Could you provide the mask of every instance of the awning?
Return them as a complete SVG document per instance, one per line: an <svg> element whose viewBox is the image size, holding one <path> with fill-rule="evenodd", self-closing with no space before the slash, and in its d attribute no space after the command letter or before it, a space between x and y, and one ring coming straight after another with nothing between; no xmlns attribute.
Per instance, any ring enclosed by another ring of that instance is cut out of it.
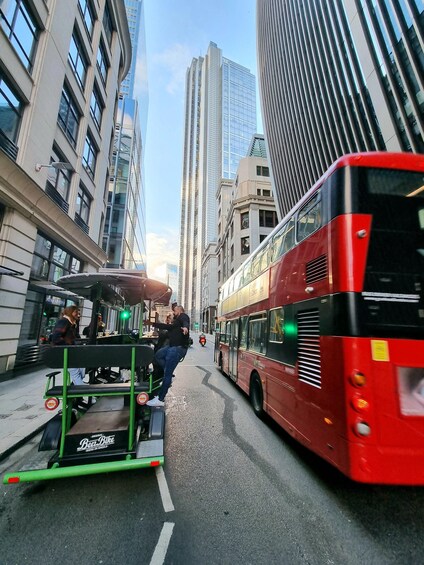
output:
<svg viewBox="0 0 424 565"><path fill-rule="evenodd" d="M9 268L4 266L0 266L0 275L17 276L23 276L24 274L24 272L18 271L14 269Z"/></svg>
<svg viewBox="0 0 424 565"><path fill-rule="evenodd" d="M34 280L30 280L29 284L31 288L35 288L43 291L47 294L67 299L68 298L78 300L83 297L76 294L49 281Z"/></svg>

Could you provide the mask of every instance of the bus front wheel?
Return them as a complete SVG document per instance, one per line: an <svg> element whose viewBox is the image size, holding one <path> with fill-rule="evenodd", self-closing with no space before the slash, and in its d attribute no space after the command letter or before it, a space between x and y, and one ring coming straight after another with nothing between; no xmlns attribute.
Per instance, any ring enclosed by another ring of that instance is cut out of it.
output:
<svg viewBox="0 0 424 565"><path fill-rule="evenodd" d="M250 392L250 401L254 411L255 415L259 418L263 418L264 414L263 405L263 391L261 381L258 374L256 372L252 377L251 381Z"/></svg>

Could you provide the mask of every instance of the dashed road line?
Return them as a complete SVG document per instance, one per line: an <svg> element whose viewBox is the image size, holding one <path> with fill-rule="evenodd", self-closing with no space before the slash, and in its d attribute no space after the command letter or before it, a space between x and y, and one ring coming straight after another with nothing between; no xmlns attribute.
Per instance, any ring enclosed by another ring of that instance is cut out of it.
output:
<svg viewBox="0 0 424 565"><path fill-rule="evenodd" d="M169 545L175 523L165 522L162 529L161 533L150 562L150 565L163 565Z"/></svg>
<svg viewBox="0 0 424 565"><path fill-rule="evenodd" d="M163 507L165 512L170 512L175 510L170 494L168 486L164 472L162 467L156 467L156 476L158 483L162 501Z"/></svg>

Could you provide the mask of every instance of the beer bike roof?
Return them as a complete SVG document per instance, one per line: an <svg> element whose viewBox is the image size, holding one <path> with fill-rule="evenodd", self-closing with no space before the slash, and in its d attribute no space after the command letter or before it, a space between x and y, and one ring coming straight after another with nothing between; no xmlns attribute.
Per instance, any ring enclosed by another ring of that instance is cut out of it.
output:
<svg viewBox="0 0 424 565"><path fill-rule="evenodd" d="M168 305L172 293L172 289L167 284L148 278L144 271L113 269L101 269L97 273L81 273L64 276L58 279L57 284L62 287L92 301L97 299L115 306L122 306L122 302L131 306L138 304L145 300L150 300Z"/></svg>

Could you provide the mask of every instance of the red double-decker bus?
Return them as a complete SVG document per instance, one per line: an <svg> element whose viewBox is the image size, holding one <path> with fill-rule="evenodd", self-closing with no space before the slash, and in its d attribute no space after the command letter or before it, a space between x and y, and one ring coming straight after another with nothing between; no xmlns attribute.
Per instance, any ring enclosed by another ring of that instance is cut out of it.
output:
<svg viewBox="0 0 424 565"><path fill-rule="evenodd" d="M424 155L374 152L347 155L338 159L234 274L223 284L220 294L215 359L221 370L249 395L255 413L260 416L266 413L291 435L354 480L367 483L424 484Z"/></svg>

